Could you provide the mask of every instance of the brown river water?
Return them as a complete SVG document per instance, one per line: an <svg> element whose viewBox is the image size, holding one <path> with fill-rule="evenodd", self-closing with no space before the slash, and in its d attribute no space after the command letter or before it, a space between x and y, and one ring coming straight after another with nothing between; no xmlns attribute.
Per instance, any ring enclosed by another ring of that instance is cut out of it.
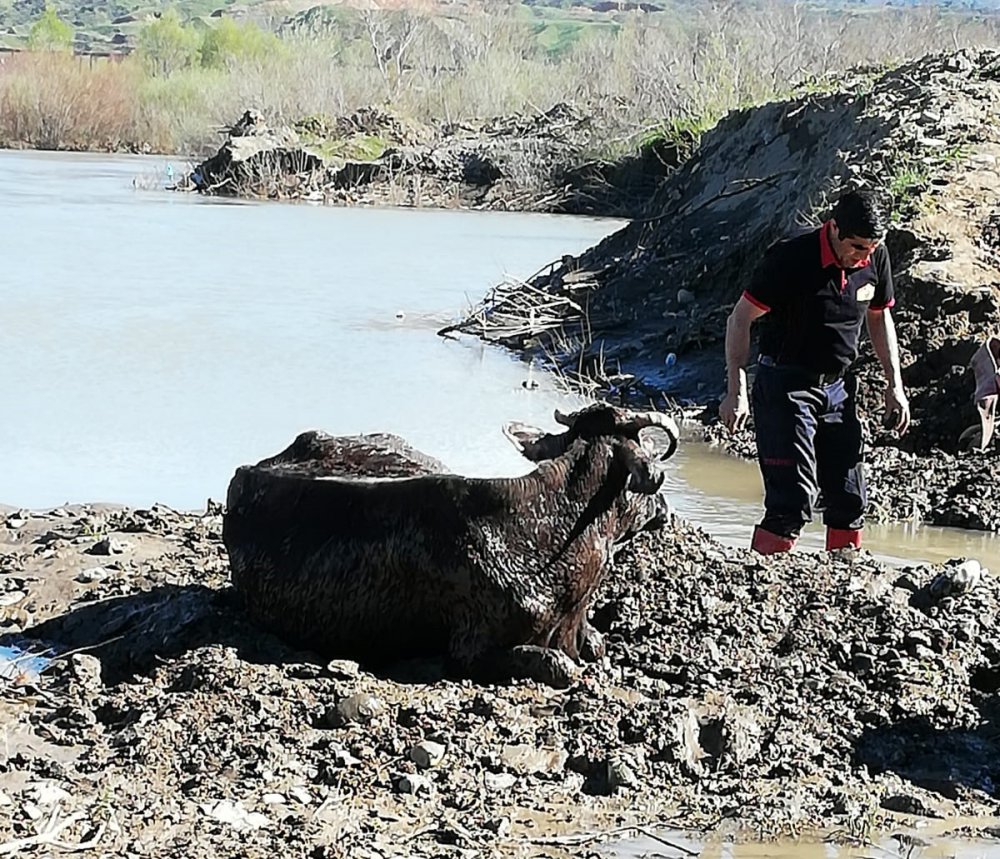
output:
<svg viewBox="0 0 1000 859"><path fill-rule="evenodd" d="M579 404L543 374L479 343L444 341L434 333L507 275L523 279L565 253L579 253L622 225L620 221L532 215L323 207L209 200L162 189L186 165L163 158L0 152L0 233L6 240L0 276L0 336L4 385L0 439L0 503L35 508L99 500L145 507L158 501L179 509L201 509L208 498L222 499L233 468L279 451L305 428L341 433L396 431L461 474L521 474L530 467L501 436L501 424L512 419L555 429L551 411ZM729 545L745 545L760 511L761 483L756 467L700 444L687 443L673 461L666 489L678 513ZM721 859L908 856L908 849L891 840L859 849L805 842L763 846L662 835L673 847L652 838L623 841L610 856L701 856ZM1000 541L995 536L939 528L891 526L867 529L867 548L893 563L934 562L973 556L985 566L1000 570ZM989 844L956 842L930 829L915 856L1000 856ZM814 524L800 541L803 550L822 549L822 528Z"/></svg>

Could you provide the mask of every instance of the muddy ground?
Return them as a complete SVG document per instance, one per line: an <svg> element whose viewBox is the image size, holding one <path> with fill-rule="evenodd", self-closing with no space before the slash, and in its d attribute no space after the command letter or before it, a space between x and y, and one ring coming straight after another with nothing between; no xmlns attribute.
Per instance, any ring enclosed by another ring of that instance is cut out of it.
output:
<svg viewBox="0 0 1000 859"><path fill-rule="evenodd" d="M204 513L81 507L31 514L10 509L0 516L0 646L55 650L52 661L7 663L0 670L0 854L85 847L84 856L590 856L602 841L568 837L580 833L622 838L627 826L723 831L742 837L785 837L821 828L848 842L910 827L922 819L998 813L1000 756L996 693L1000 685L1000 582L989 572L957 566L891 569L865 555L764 558L722 546L681 520L625 550L594 604L593 623L608 636L608 657L561 692L529 682L490 688L443 676L434 661L412 662L375 675L354 663L297 652L248 625L230 596L219 508Z"/></svg>

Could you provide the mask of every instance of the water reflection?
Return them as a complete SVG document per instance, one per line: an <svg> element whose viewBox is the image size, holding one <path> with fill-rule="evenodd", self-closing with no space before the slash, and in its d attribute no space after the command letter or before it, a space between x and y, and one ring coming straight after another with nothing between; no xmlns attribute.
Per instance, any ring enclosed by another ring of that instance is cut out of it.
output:
<svg viewBox="0 0 1000 859"><path fill-rule="evenodd" d="M667 490L679 514L697 524L726 545L749 546L753 525L760 519L763 490L757 464L727 455L718 448L690 442L681 446L674 460L675 465L667 481ZM865 530L865 546L875 555L891 563L940 563L956 557L974 557L995 571L1000 571L1000 538L995 534L937 527L898 525L868 525ZM823 551L826 533L818 519L803 532L798 546L805 550Z"/></svg>
<svg viewBox="0 0 1000 859"><path fill-rule="evenodd" d="M15 252L5 257L0 325L8 399L0 426L0 502L35 507L89 501L199 508L209 496L220 499L236 466L274 454L305 428L339 433L396 432L458 472L485 476L522 473L531 467L502 436L501 426L512 418L554 429L553 409L575 403L544 378L537 390L524 388L530 369L480 342L442 340L433 332L508 274L524 278L564 253L580 252L620 226L618 220L381 209L341 209L267 203L230 204L201 197L132 188L133 177L163 170L165 159L0 152L0 229Z"/></svg>
<svg viewBox="0 0 1000 859"><path fill-rule="evenodd" d="M991 841L962 838L953 834L960 829L971 831L996 826L1000 818L964 818L948 820L922 820L914 824L902 825L877 841L851 844L836 843L844 838L791 840L766 843L741 840L738 844L712 835L698 839L679 832L656 832L610 845L602 851L603 855L617 859L652 859L656 857L696 857L702 859L1000 859L1000 844Z"/></svg>

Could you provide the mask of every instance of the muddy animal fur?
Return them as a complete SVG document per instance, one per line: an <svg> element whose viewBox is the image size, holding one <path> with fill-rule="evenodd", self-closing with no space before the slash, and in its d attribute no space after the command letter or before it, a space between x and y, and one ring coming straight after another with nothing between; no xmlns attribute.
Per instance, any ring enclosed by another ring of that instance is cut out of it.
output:
<svg viewBox="0 0 1000 859"><path fill-rule="evenodd" d="M574 661L591 646L587 609L610 563L614 545L638 531L663 524L662 466L639 439L639 430L657 425L669 438L667 457L676 449L677 426L661 415L601 407L558 418L569 427L565 433L547 434L516 424L507 434L527 457L541 461L533 472L516 478L480 479L430 471L436 463L398 440L392 458L394 477L369 476L357 455L361 437L342 439L306 433L278 456L238 469L229 487L223 534L229 554L233 584L252 616L263 626L295 643L328 655L378 661L445 652L462 671L471 671L520 646L555 651ZM376 472L384 472L385 456L375 455Z"/></svg>

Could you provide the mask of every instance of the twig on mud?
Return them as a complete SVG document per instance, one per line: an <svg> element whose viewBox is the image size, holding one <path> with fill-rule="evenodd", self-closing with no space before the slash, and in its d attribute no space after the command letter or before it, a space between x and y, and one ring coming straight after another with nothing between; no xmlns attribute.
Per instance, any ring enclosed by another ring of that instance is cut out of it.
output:
<svg viewBox="0 0 1000 859"><path fill-rule="evenodd" d="M603 831L599 833L562 836L549 836L529 839L530 843L538 845L573 846L580 846L606 840L610 837L636 833L676 850L683 855L694 857L698 856L699 852L682 846L659 836L650 831L648 825L641 825L625 826Z"/></svg>
<svg viewBox="0 0 1000 859"><path fill-rule="evenodd" d="M760 179L744 180L739 188L729 191L721 191L713 197L702 203L687 210L682 209L677 212L680 217L686 217L710 206L722 199L740 195L764 185L773 186L776 179L786 175L793 175L794 171L785 170L774 173Z"/></svg>
<svg viewBox="0 0 1000 859"><path fill-rule="evenodd" d="M48 658L52 661L63 659L73 655L100 648L106 645L124 638L125 634L123 633L93 644L81 646L62 653L58 653Z"/></svg>
<svg viewBox="0 0 1000 859"><path fill-rule="evenodd" d="M722 199L740 195L763 185L773 185L775 180L784 175L791 175L794 171L780 171L759 179L744 180L739 188L728 191L722 191L702 203L689 209L682 208L675 211L667 211L659 215L633 219L631 223L650 223L662 220L673 215L680 217L687 217L712 205Z"/></svg>

